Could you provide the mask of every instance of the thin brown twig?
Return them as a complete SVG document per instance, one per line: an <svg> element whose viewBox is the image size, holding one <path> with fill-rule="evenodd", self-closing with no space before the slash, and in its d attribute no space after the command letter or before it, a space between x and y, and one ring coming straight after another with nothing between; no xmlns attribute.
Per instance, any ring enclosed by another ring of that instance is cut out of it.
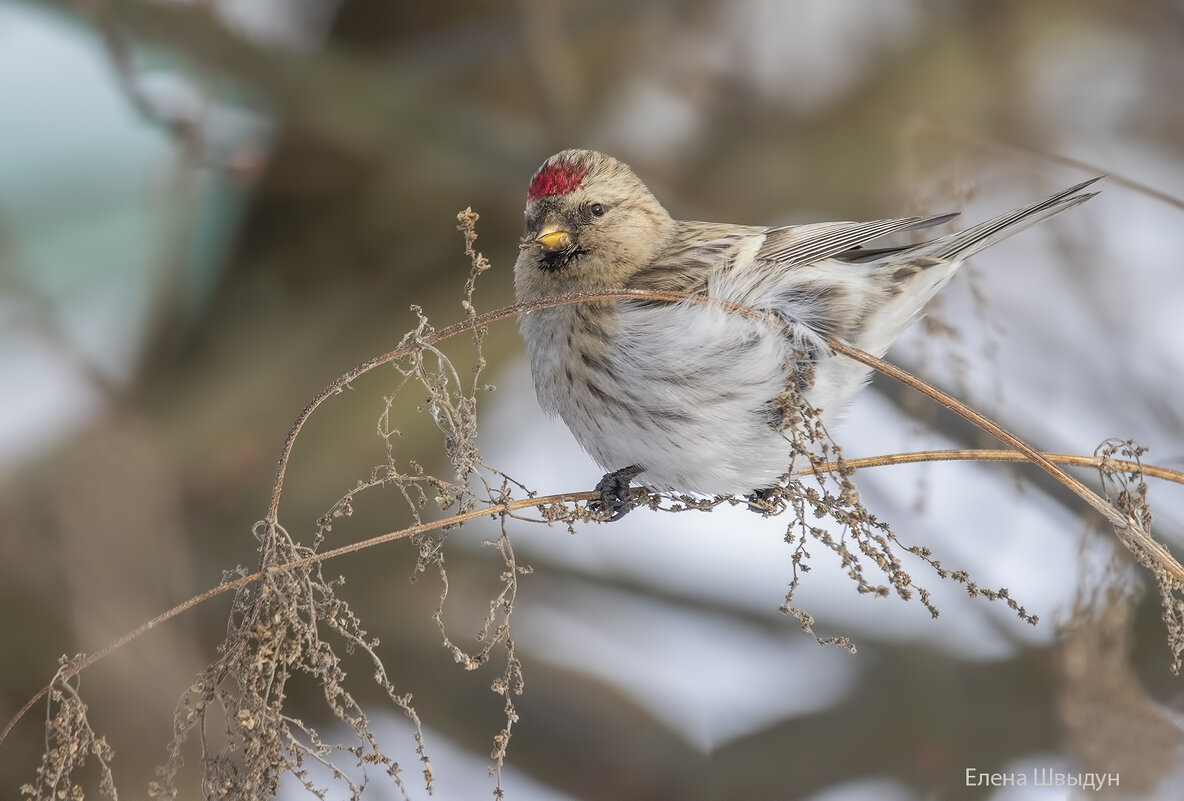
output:
<svg viewBox="0 0 1184 801"><path fill-rule="evenodd" d="M765 313L735 304L688 296L682 293L641 290L618 290L606 289L592 292L572 293L504 307L473 316L435 331L361 363L335 380L318 393L300 413L290 429L280 454L275 481L266 519L270 523L278 522L278 508L289 459L298 434L313 412L328 398L341 393L352 382L372 370L407 356L425 345L432 345L468 330L475 330L506 318L551 307L599 299L626 298L670 301L717 302L734 311L764 317Z"/></svg>
<svg viewBox="0 0 1184 801"><path fill-rule="evenodd" d="M235 590L260 579L267 573L282 573L296 570L346 554L446 527L458 525L483 516L494 516L540 505L587 500L600 496L592 492L579 493L567 493L541 497L521 499L494 505L430 522L416 525L292 561L282 566L258 571L221 584L191 598L161 614L93 653L79 660L67 670L54 677L66 681L162 624L199 604L230 591ZM51 688L47 685L24 704L0 732L0 746L16 724Z"/></svg>
<svg viewBox="0 0 1184 801"><path fill-rule="evenodd" d="M565 493L521 499L491 506L391 532L303 558L281 568L274 568L275 572L295 570L340 556L442 528L454 526L487 515L491 517L558 503L583 502L598 499L598 493L590 491ZM983 449L960 449L908 452L844 460L843 467L854 470L903 464L945 461L982 461L1029 462L1031 457L1019 451ZM262 578L264 571L258 571L210 589L176 606L81 660L62 677L67 680L167 621L203 602ZM1131 473L1142 471L1145 475L1184 485L1184 472L1146 463L1072 454L1041 452L1041 456L1052 462L1074 466L1097 468L1104 465ZM0 733L1 745L16 724L51 688L46 685L17 712ZM839 469L840 464L830 462L820 465L800 468L793 475L804 475L816 469L827 472Z"/></svg>
<svg viewBox="0 0 1184 801"><path fill-rule="evenodd" d="M1000 449L950 449L909 452L843 460L843 466L854 469L915 463L950 461L1011 462L1015 463L1031 461L1027 455L1019 451ZM1057 464L1098 469L1105 466L1134 474L1142 471L1145 475L1184 485L1184 471L1132 461L1052 452L1040 452L1041 456ZM829 462L819 466L822 471L834 471L840 467L837 463Z"/></svg>
<svg viewBox="0 0 1184 801"><path fill-rule="evenodd" d="M1031 146L1014 144L983 136L961 127L937 121L922 115L910 117L907 124L915 131L934 133L958 142L985 150L1023 154L1082 170L1097 175L1106 174L1108 182L1123 186L1180 209L1184 210L1184 200L1125 176L1113 173L1095 164Z"/></svg>
<svg viewBox="0 0 1184 801"><path fill-rule="evenodd" d="M1145 548L1176 579L1184 582L1184 568L1134 520L1123 515L1085 485L1059 468L1055 462L1096 467L1104 461L1099 457L1041 453L973 409L897 367L833 338L826 338L829 348L867 365L925 394L1011 446L1015 451L941 451L846 460L846 466L855 469L909 462L967 459L1031 461L1058 480ZM623 298L677 302L716 303L748 317L771 318L768 313L731 302L673 292L609 289L580 293L572 293L491 310L440 329L362 363L329 384L298 415L282 447L266 522L274 526L278 521L278 507L288 463L297 436L313 412L329 397L341 393L348 384L371 370L467 330L474 330L505 318L551 307L600 299ZM494 517L520 509L557 503L593 500L597 494L585 492L522 499L493 505L440 520L414 526L313 555L272 570L294 570L339 556L487 515ZM207 600L262 578L261 570L220 585L185 601L78 662L68 675L68 679L170 619ZM1184 472L1106 458L1105 463L1117 469L1136 471L1184 484ZM48 685L22 706L0 733L1 745L17 722L49 691ZM826 464L824 469L834 469L837 465Z"/></svg>
<svg viewBox="0 0 1184 801"><path fill-rule="evenodd" d="M1134 518L1124 514L1080 481L1067 473L1049 459L1016 436L963 403L903 370L883 360L831 337L825 339L830 348L897 380L931 398L1024 455L1033 463L1045 471L1101 514L1114 526L1128 535L1178 582L1184 583L1184 568L1165 547L1153 539Z"/></svg>
<svg viewBox="0 0 1184 801"><path fill-rule="evenodd" d="M416 348L433 344L466 330L475 330L498 320L551 307L601 299L621 298L717 304L745 316L770 320L771 324L784 325L770 313L728 301L685 293L622 289L605 289L588 292L565 294L501 308L475 316L430 333L362 364L340 377L319 393L301 413L290 430L281 453L273 492L266 521L273 526L278 522L278 506L291 450L304 423L324 400L343 391L344 387L364 373L414 352ZM1024 455L1105 517L1118 529L1126 533L1176 580L1184 584L1184 567L1136 521L1120 512L1103 498L1039 453L1025 442L967 405L897 367L833 337L825 337L828 347L891 377L931 398Z"/></svg>

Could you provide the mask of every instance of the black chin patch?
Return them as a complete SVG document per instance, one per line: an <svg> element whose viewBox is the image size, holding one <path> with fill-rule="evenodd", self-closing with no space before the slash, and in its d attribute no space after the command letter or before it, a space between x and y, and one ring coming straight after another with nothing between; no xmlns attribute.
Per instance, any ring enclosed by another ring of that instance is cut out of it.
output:
<svg viewBox="0 0 1184 801"><path fill-rule="evenodd" d="M555 272L565 268L587 252L573 245L562 250L552 251L543 251L538 263L538 268L546 272Z"/></svg>

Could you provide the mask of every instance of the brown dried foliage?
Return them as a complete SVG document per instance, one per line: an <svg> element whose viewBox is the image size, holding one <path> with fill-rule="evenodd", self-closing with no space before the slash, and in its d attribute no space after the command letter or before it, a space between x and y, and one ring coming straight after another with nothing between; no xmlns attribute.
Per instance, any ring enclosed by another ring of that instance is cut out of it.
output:
<svg viewBox="0 0 1184 801"><path fill-rule="evenodd" d="M360 658L370 666L372 680L411 722L422 783L431 792L433 772L411 696L387 675L377 643L338 592L344 578L326 578L322 566L329 558L398 539L414 539L419 553L416 574L434 572L442 582L439 603L432 613L444 647L465 670L477 670L496 658L501 666L489 686L503 700L504 724L492 737L493 795L501 797L500 775L518 716L514 700L524 691L523 666L514 647L511 623L520 581L531 569L517 562L508 526L511 519L561 525L573 532L577 523L604 519L589 508L593 492L541 497L484 461L476 445L479 398L484 391L482 344L489 324L538 307L602 297L643 297L656 301L688 300L668 293L608 292L560 298L478 314L473 302L477 279L491 265L475 248L477 215L468 209L457 216L471 267L462 302L465 320L437 331L418 308L419 323L394 349L351 370L321 392L297 419L285 444L268 515L253 528L260 545L260 568L231 570L218 587L157 618L98 654L65 661L50 686L46 753L35 783L22 789L30 799L83 798L74 776L90 755L100 767L99 792L115 798L108 745L91 729L78 693L78 673L123 644L190 607L223 592L235 591L225 642L177 703L173 738L149 794L174 799L186 748L198 750L203 794L209 799L272 797L288 773L318 797L361 797L372 772L379 772L410 798L405 767L383 751L346 679L345 661ZM905 569L910 557L941 580L957 581L972 595L1006 603L1023 621L1037 622L1005 589L983 589L966 571L947 568L926 547L906 545L864 506L852 479L856 469L913 460L972 458L1029 460L1057 476L1061 463L1093 464L1101 469L1105 501L1083 486L1071 488L1106 515L1135 559L1155 575L1163 601L1174 670L1179 667L1184 628L1179 565L1164 549L1151 547L1141 448L1131 443L1106 443L1093 458L1041 454L957 402L887 364L834 341L831 348L907 382L1004 439L1015 451L915 454L846 461L814 410L791 388L777 401L796 467L776 490L756 498L667 496L636 488L635 502L665 512L708 511L723 503L748 503L767 515L788 514L790 584L782 609L820 642L855 650L849 638L816 634L813 616L793 603L817 544L836 554L857 592L918 601L936 617L932 594ZM304 545L280 524L278 508L291 448L305 421L323 403L365 372L391 363L398 378L377 423L387 458L332 505ZM449 589L442 537L482 515L500 519L500 536L487 543L501 558L500 587L471 646L452 636L444 622ZM352 514L359 493L391 490L403 499L415 525L362 542L323 550L335 521ZM422 465L398 456L399 429L391 415L396 397L410 390L427 394L419 409L436 425L452 471L448 478L430 474ZM296 676L313 678L346 741L330 740L288 710L288 687ZM471 371L462 374L438 343L467 333L476 354ZM1184 483L1175 471L1148 467L1148 473ZM319 764L334 783L320 785L310 768ZM734 312L771 319L760 312L733 306Z"/></svg>

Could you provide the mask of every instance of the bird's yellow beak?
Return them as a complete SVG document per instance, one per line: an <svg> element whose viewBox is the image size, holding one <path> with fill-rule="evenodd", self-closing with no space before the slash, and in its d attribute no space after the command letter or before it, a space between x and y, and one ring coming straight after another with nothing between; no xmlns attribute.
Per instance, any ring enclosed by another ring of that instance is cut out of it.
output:
<svg viewBox="0 0 1184 801"><path fill-rule="evenodd" d="M546 226L535 239L535 242L539 244L545 249L549 251L556 251L563 250L571 246L573 240L571 233L563 229L552 226Z"/></svg>

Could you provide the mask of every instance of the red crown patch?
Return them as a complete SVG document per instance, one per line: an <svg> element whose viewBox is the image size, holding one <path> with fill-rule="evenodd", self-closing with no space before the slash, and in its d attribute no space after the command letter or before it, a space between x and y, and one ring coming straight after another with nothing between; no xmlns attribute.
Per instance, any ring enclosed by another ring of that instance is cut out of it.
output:
<svg viewBox="0 0 1184 801"><path fill-rule="evenodd" d="M548 166L538 172L531 181L528 193L528 200L549 195L562 195L567 194L579 188L588 172L588 168L565 162L559 162Z"/></svg>

